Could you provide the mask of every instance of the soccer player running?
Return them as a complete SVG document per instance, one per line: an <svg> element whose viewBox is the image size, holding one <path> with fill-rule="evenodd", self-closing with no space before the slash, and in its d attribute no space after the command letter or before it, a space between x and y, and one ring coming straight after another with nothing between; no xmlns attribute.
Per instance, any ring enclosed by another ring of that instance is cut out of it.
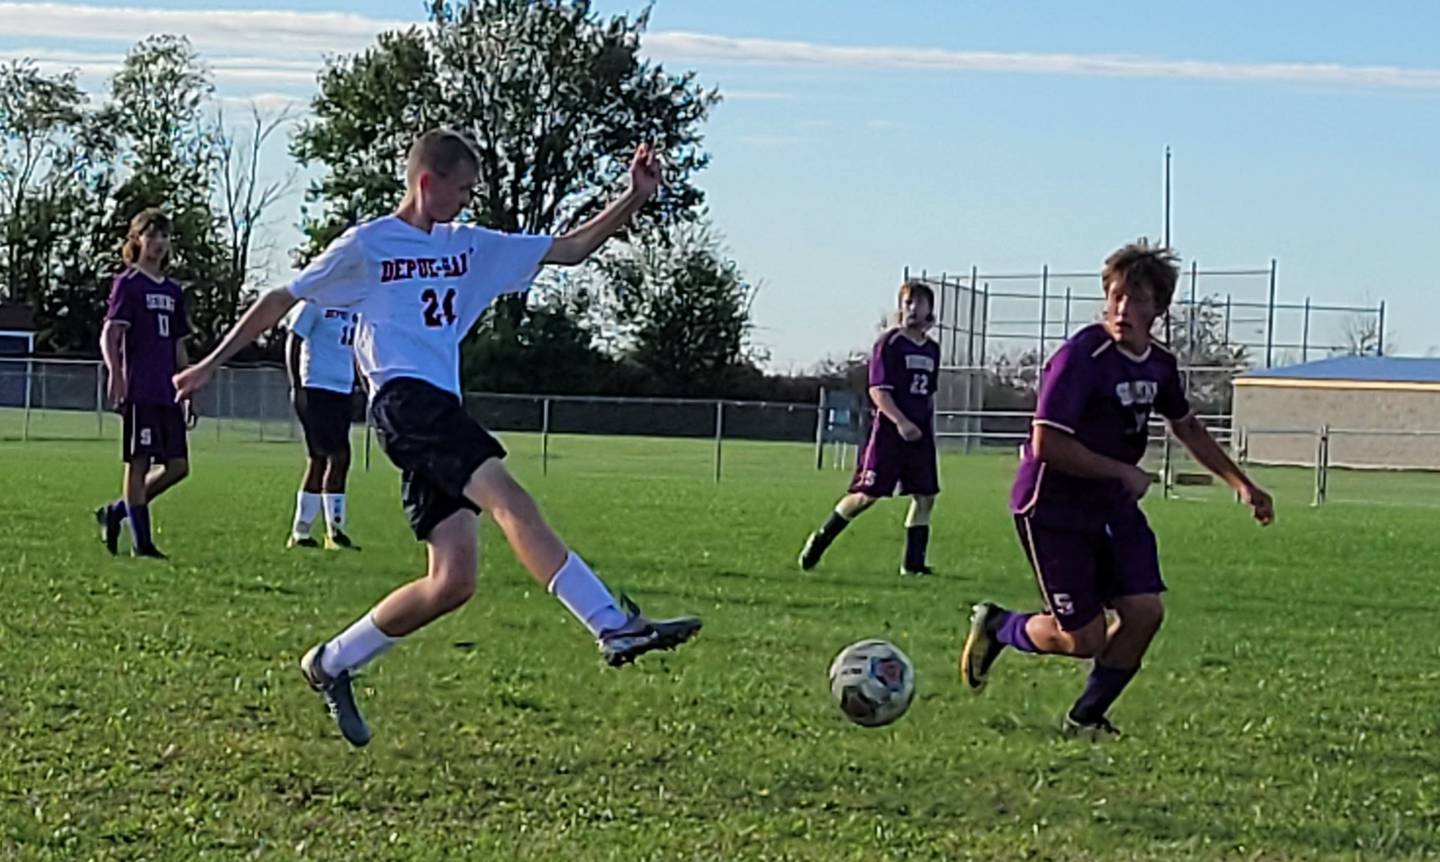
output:
<svg viewBox="0 0 1440 862"><path fill-rule="evenodd" d="M114 278L101 337L101 348L109 377L108 398L122 414L122 460L125 464L122 496L94 512L108 552L117 554L123 523L129 518L135 557L166 558L153 541L149 506L155 499L184 479L189 473L187 435L192 419L188 400L178 405L172 377L188 364L184 339L190 333L181 287L163 274L170 253L171 221L162 210L150 207L133 217L121 255L127 267Z"/></svg>
<svg viewBox="0 0 1440 862"><path fill-rule="evenodd" d="M1145 453L1152 408L1168 420L1171 431L1198 461L1232 487L1262 526L1274 521L1273 501L1225 453L1190 409L1174 356L1150 338L1154 321L1168 310L1178 278L1174 253L1141 241L1121 248L1106 260L1102 275L1105 296L1104 321L1079 330L1048 360L1043 376L1030 440L1023 446L1010 504L1023 548L1039 584L1046 611L1037 613L1012 612L988 601L975 606L960 660L961 678L977 693L983 688L995 660L1007 646L1026 653L1050 653L1095 660L1084 689L1062 721L1062 731L1071 736L1102 740L1120 735L1108 717L1109 709L1135 675L1163 617L1162 582L1155 538L1138 504L1150 484L1150 476L1137 466ZM1107 625L1106 607L1114 610L1116 621Z"/></svg>
<svg viewBox="0 0 1440 862"><path fill-rule="evenodd" d="M353 696L351 673L412 633L465 603L474 592L479 560L477 516L487 510L526 569L592 633L607 664L621 666L650 651L677 647L700 631L700 619L650 620L625 596L617 600L580 557L566 547L504 465L504 448L465 411L460 393L458 344L496 297L527 290L541 264L574 265L586 259L623 226L656 191L661 181L658 157L645 145L638 148L629 168L630 189L590 221L558 237L505 234L452 222L469 204L480 166L471 144L454 131L436 129L419 136L408 154L405 197L394 214L353 227L334 242L288 286L265 293L245 314L212 354L175 379L182 397L195 393L235 352L277 323L297 299L359 313L355 355L372 394L370 409L382 448L402 473L402 496L415 536L427 544L429 563L426 575L393 591L350 627L306 652L299 664L306 680L323 698L346 741L360 747L372 736Z"/></svg>
<svg viewBox="0 0 1440 862"><path fill-rule="evenodd" d="M798 561L802 570L813 570L834 539L858 516L872 507L878 499L900 493L912 497L906 520L906 541L900 573L904 575L932 575L926 562L931 516L939 490L934 420L934 399L940 362L939 344L926 335L934 320L934 294L929 286L919 281L906 281L899 290L899 325L883 333L874 345L869 363L869 394L873 403L870 436L858 458L852 485L823 524L808 537Z"/></svg>
<svg viewBox="0 0 1440 862"><path fill-rule="evenodd" d="M311 529L323 511L326 527L325 546L330 549L357 548L345 531L347 516L345 490L351 455L350 434L355 361L352 347L359 317L351 309L322 307L312 302L297 302L286 320L288 331L286 358L294 407L304 433L307 452L306 470L298 496L288 547L319 547Z"/></svg>

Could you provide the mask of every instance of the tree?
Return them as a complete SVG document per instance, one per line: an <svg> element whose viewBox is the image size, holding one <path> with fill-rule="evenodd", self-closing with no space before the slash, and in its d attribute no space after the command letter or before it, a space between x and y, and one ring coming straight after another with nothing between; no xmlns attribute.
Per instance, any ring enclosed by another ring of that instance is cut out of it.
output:
<svg viewBox="0 0 1440 862"><path fill-rule="evenodd" d="M722 381L726 373L744 364L755 287L746 281L735 262L725 257L717 236L702 224L674 228L667 236L643 237L602 261L600 265L627 355L656 378L665 389L678 393L691 392L704 381Z"/></svg>
<svg viewBox="0 0 1440 862"><path fill-rule="evenodd" d="M231 292L230 258L219 237L219 219L211 197L220 163L217 136L207 113L213 90L208 71L186 38L163 34L142 40L128 53L120 71L112 78L110 111L119 143L120 157L130 170L115 192L111 229L123 240L131 216L148 206L164 207L174 226L169 271L186 289L187 307L193 328L193 338L203 348L219 339L239 311Z"/></svg>
<svg viewBox="0 0 1440 862"><path fill-rule="evenodd" d="M1348 315L1342 320L1340 327L1341 345L1337 351L1340 355L1353 356L1379 355L1383 352L1394 354L1397 350L1393 334L1387 333L1381 339L1381 320L1379 314L1355 312Z"/></svg>
<svg viewBox="0 0 1440 862"><path fill-rule="evenodd" d="M600 17L585 0L432 0L429 28L385 33L363 54L331 60L321 75L311 121L301 125L291 150L303 164L319 163L325 171L310 187L307 198L319 211L307 212L305 260L354 222L388 213L401 196L405 155L416 133L441 124L465 132L478 147L480 180L470 214L476 221L507 231L554 233L593 215L622 185L633 149L643 141L656 146L667 158L667 185L640 217L653 226L691 220L704 197L692 178L707 165L700 128L720 96L697 85L693 72L674 75L639 57L639 42L649 15ZM499 300L466 348L468 373L498 372L501 365L535 366L534 349L586 357L592 369L606 365L586 330L534 317L557 314L562 305L512 298Z"/></svg>
<svg viewBox="0 0 1440 862"><path fill-rule="evenodd" d="M1218 296L1208 296L1191 305L1179 305L1172 310L1168 326L1169 346L1185 373L1188 398L1199 412L1228 412L1234 376L1248 368L1251 362L1247 347L1229 341L1227 336L1224 300Z"/></svg>

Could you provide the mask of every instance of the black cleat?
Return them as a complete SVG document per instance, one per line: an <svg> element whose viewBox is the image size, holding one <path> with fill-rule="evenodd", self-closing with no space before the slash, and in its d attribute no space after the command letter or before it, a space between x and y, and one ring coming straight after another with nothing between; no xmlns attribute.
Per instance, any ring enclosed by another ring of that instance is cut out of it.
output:
<svg viewBox="0 0 1440 862"><path fill-rule="evenodd" d="M899 573L903 576L931 576L935 574L935 570L927 565L923 564L917 568L912 569L902 565Z"/></svg>
<svg viewBox="0 0 1440 862"><path fill-rule="evenodd" d="M977 694L985 687L990 668L1006 646L996 639L996 631L1007 610L991 602L983 602L973 606L970 628L963 646L960 661L960 675L964 683Z"/></svg>
<svg viewBox="0 0 1440 862"><path fill-rule="evenodd" d="M810 533L799 557L799 566L804 571L811 571L818 565L828 545L817 533Z"/></svg>
<svg viewBox="0 0 1440 862"><path fill-rule="evenodd" d="M310 649L300 660L300 670L310 688L320 694L330 716L335 720L342 735L353 747L364 747L371 739L371 731L359 710L353 694L352 681L349 671L343 671L333 677L325 673L321 659L325 644L320 644Z"/></svg>
<svg viewBox="0 0 1440 862"><path fill-rule="evenodd" d="M152 544L146 547L132 550L132 557L139 558L145 558L161 560L168 560L168 556L162 552Z"/></svg>
<svg viewBox="0 0 1440 862"><path fill-rule="evenodd" d="M328 550L360 550L359 546L354 543L343 531L337 529L332 533L327 533L325 541L325 548Z"/></svg>
<svg viewBox="0 0 1440 862"><path fill-rule="evenodd" d="M119 554L119 540L123 529L124 516L115 504L107 504L95 510L95 517L100 530L100 536L111 556Z"/></svg>
<svg viewBox="0 0 1440 862"><path fill-rule="evenodd" d="M619 667L630 663L645 653L656 650L672 650L689 640L700 631L702 624L700 619L693 617L684 617L665 620L651 620L645 617L633 601L623 594L620 598L621 608L627 615L627 623L617 628L600 634L598 644L605 660L611 667Z"/></svg>
<svg viewBox="0 0 1440 862"><path fill-rule="evenodd" d="M1107 717L1103 716L1093 721L1082 721L1074 717L1071 713L1067 712L1061 722L1061 732L1066 737L1085 740L1092 742L1104 742L1115 741L1121 738L1121 731L1112 724Z"/></svg>
<svg viewBox="0 0 1440 862"><path fill-rule="evenodd" d="M286 548L298 548L317 549L321 545L311 536L297 537L292 534L286 544Z"/></svg>

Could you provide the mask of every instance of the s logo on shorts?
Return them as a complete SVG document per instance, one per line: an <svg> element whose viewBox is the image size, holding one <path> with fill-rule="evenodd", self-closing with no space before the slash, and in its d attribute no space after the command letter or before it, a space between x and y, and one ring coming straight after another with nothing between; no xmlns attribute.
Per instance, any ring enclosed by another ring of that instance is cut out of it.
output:
<svg viewBox="0 0 1440 862"><path fill-rule="evenodd" d="M865 470L860 472L858 485L867 487L874 485L877 477L875 471L871 470Z"/></svg>
<svg viewBox="0 0 1440 862"><path fill-rule="evenodd" d="M139 441L141 446L150 446L152 439L151 429L147 428L139 430Z"/></svg>
<svg viewBox="0 0 1440 862"><path fill-rule="evenodd" d="M1052 610L1056 616L1067 616L1074 613L1074 607L1072 597L1067 593L1054 593L1051 597Z"/></svg>

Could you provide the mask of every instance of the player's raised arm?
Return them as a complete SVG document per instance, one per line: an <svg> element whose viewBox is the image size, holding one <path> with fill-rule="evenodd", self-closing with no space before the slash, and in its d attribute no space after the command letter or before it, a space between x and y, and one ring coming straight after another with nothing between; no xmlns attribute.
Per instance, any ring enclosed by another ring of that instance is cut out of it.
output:
<svg viewBox="0 0 1440 862"><path fill-rule="evenodd" d="M1273 501L1269 494L1255 484L1249 477L1229 456L1214 438L1197 416L1191 414L1170 423L1170 429L1175 436L1201 465L1221 479L1239 495L1244 503L1252 508L1256 520L1263 525L1271 524L1275 517Z"/></svg>
<svg viewBox="0 0 1440 862"><path fill-rule="evenodd" d="M662 181L660 159L647 144L642 144L636 151L629 168L630 186L626 192L606 207L599 215L582 225L556 238L542 262L546 264L575 265L584 261L625 225L656 192Z"/></svg>

